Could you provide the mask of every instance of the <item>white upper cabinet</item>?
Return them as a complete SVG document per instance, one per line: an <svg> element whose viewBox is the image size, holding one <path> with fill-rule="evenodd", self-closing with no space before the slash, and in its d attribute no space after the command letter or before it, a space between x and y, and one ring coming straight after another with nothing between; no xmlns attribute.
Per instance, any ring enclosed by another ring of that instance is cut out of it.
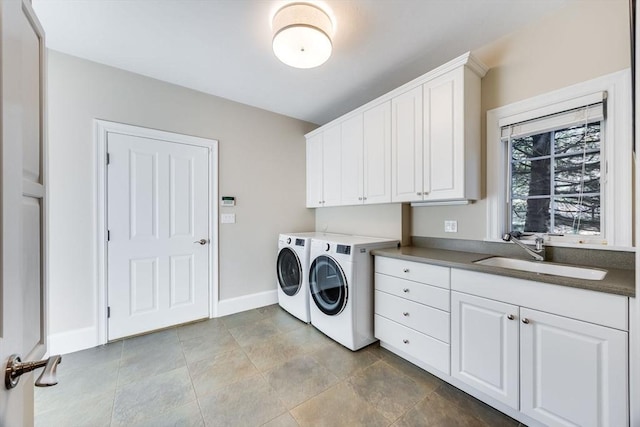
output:
<svg viewBox="0 0 640 427"><path fill-rule="evenodd" d="M353 205L362 203L363 197L363 114L358 114L341 123L341 171L342 175L340 205Z"/></svg>
<svg viewBox="0 0 640 427"><path fill-rule="evenodd" d="M423 85L423 166L423 200L474 200L480 198L480 78L472 71L465 66L452 71Z"/></svg>
<svg viewBox="0 0 640 427"><path fill-rule="evenodd" d="M427 201L473 200L480 198L480 80L487 71L486 67L467 53L352 112L306 135L308 142L322 135L324 152L321 179L310 175L320 173L317 165L308 164L307 178L309 183L323 182L322 197L318 200L317 194L307 196L307 207L377 203ZM327 154L327 144L333 149L338 146L338 158ZM339 173L328 177L328 168Z"/></svg>
<svg viewBox="0 0 640 427"><path fill-rule="evenodd" d="M422 108L422 87L417 87L392 99L392 202L404 202L422 199L423 173Z"/></svg>
<svg viewBox="0 0 640 427"><path fill-rule="evenodd" d="M307 139L306 144L307 179L307 207L314 207L335 206L340 204L341 178L341 149L340 126L336 126Z"/></svg>
<svg viewBox="0 0 640 427"><path fill-rule="evenodd" d="M474 200L480 198L480 76L466 66L460 66L392 99L394 107L392 117L393 139L393 202L464 200Z"/></svg>
<svg viewBox="0 0 640 427"><path fill-rule="evenodd" d="M321 207L323 198L323 134L321 133L308 138L306 142L306 203L307 207Z"/></svg>
<svg viewBox="0 0 640 427"><path fill-rule="evenodd" d="M391 202L391 102L387 101L368 110L363 113L364 148L363 203L368 204Z"/></svg>

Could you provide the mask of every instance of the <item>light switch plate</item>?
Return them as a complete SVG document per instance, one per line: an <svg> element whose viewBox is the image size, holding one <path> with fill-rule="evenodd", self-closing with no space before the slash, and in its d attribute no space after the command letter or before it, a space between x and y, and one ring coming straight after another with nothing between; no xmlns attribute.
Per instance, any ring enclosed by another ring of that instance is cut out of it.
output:
<svg viewBox="0 0 640 427"><path fill-rule="evenodd" d="M235 214L231 213L225 213L221 214L221 223L226 224L235 223L236 221Z"/></svg>
<svg viewBox="0 0 640 427"><path fill-rule="evenodd" d="M457 232L457 221L453 220L446 220L445 222L444 231L447 232L453 232L453 233Z"/></svg>

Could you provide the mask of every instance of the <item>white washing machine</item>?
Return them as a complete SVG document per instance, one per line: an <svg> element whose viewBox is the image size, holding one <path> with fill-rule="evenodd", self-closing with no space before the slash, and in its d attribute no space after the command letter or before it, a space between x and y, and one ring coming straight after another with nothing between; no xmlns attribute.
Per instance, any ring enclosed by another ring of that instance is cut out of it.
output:
<svg viewBox="0 0 640 427"><path fill-rule="evenodd" d="M398 240L355 236L334 237L314 238L311 243L309 281L310 293L310 316L312 325L337 342L354 351L375 342L373 326L373 297L374 293L373 274L373 257L370 253L371 250L398 246Z"/></svg>
<svg viewBox="0 0 640 427"><path fill-rule="evenodd" d="M278 297L279 305L289 313L306 323L310 323L309 302L309 288L308 284L310 260L310 249L311 239L315 237L321 238L333 235L317 232L309 232L305 233L294 233L280 234L278 241L278 254L276 262L276 269Z"/></svg>

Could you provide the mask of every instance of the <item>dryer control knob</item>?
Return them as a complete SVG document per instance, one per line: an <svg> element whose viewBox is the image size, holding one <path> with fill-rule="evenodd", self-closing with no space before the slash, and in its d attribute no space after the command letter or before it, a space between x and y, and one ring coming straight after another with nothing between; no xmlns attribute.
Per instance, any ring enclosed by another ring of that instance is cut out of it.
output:
<svg viewBox="0 0 640 427"><path fill-rule="evenodd" d="M330 244L328 243L326 243L326 246L325 251L329 251L330 249Z"/></svg>
<svg viewBox="0 0 640 427"><path fill-rule="evenodd" d="M292 240L290 237L288 238L287 239L287 244L290 244Z"/></svg>

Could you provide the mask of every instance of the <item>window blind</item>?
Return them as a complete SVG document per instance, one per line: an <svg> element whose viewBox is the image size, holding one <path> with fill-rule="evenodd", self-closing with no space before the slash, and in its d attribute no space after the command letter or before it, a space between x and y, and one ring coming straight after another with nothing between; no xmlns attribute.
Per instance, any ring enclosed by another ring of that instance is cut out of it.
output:
<svg viewBox="0 0 640 427"><path fill-rule="evenodd" d="M575 98L551 105L500 119L499 124L501 131L501 139L506 140L510 137L515 138L583 124L587 121L591 122L603 120L605 115L605 102L607 95L607 91L602 91Z"/></svg>
<svg viewBox="0 0 640 427"><path fill-rule="evenodd" d="M501 140L507 140L510 138L518 138L546 132L553 130L567 128L603 120L604 118L604 103L600 102L571 110L536 119L530 120L501 127Z"/></svg>

